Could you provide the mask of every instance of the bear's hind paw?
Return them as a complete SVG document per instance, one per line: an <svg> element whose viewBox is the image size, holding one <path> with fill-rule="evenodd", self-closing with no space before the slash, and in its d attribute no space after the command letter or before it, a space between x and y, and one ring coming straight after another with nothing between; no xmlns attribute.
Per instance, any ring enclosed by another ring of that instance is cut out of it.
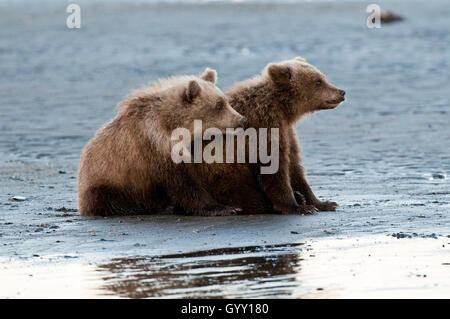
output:
<svg viewBox="0 0 450 319"><path fill-rule="evenodd" d="M217 205L217 206L212 207L199 214L199 215L206 216L235 216L242 212L241 208L234 207L221 205Z"/></svg>

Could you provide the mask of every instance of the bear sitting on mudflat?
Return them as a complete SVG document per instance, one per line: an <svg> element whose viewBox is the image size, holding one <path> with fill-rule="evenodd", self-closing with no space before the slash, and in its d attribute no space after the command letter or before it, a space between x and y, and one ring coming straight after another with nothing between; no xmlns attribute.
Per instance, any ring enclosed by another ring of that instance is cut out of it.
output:
<svg viewBox="0 0 450 319"><path fill-rule="evenodd" d="M79 210L82 215L93 215L106 216L115 215L146 214L163 210L170 203L175 203L199 215L224 215L235 214L238 210L232 207L219 204L205 189L200 186L183 163L177 164L171 160L171 132L178 127L187 128L194 136L194 120L203 119L203 129L210 127L224 128L241 126L244 118L230 107L224 94L215 86L216 72L208 68L201 77L193 76L180 76L162 80L148 87L135 91L120 104L120 111L114 119L102 127L84 149L82 153L79 174Z"/></svg>
<svg viewBox="0 0 450 319"><path fill-rule="evenodd" d="M305 177L305 171L301 163L300 148L295 131L295 124L305 115L320 110L336 108L345 98L345 92L328 82L323 74L315 67L307 63L305 59L299 57L279 63L270 63L261 76L236 84L230 91L226 92L229 102L234 109L248 119L247 126L255 128L279 128L279 135L277 142L279 149L279 170L273 174L261 174L262 163L249 164L235 163L224 163L202 164L196 168L196 179L201 185L210 190L211 195L221 203L241 207L246 214L270 213L275 210L284 214L309 214L318 211L332 211L336 209L337 203L329 201L320 201L314 194Z"/></svg>

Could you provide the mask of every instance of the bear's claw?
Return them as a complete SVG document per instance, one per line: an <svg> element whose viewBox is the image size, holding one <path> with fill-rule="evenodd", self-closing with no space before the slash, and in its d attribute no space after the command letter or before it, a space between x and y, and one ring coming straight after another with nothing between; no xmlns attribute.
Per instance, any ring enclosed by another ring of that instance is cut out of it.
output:
<svg viewBox="0 0 450 319"><path fill-rule="evenodd" d="M300 205L299 209L300 211L300 215L310 215L315 213L319 211L315 206L311 205Z"/></svg>

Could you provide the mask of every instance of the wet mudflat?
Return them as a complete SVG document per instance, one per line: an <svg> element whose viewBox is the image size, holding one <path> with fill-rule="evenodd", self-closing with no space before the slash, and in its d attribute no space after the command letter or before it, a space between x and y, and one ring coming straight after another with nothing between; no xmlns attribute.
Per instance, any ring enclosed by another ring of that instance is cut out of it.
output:
<svg viewBox="0 0 450 319"><path fill-rule="evenodd" d="M17 1L0 2L0 157L0 297L285 297L448 297L450 292L448 278L450 219L450 103L448 86L450 41L448 32L450 8L446 1L434 1L432 6L421 1L398 1L388 2L390 8L406 17L406 21L376 29L365 28L365 4L359 1L304 3L268 3L146 4L138 1L125 4L99 1L80 2L84 21L81 30L67 30L65 7L56 1L44 1L38 5ZM131 90L158 78L180 73L200 73L207 65L218 70L220 87L225 90L235 81L254 76L269 62L291 58L298 55L303 56L325 73L332 82L346 90L349 99L336 110L319 112L297 126L310 183L319 198L336 200L341 205L337 212L322 212L313 216L244 216L221 218L205 218L167 215L118 218L85 218L77 213L77 170L81 150L99 126L114 116L114 106Z"/></svg>

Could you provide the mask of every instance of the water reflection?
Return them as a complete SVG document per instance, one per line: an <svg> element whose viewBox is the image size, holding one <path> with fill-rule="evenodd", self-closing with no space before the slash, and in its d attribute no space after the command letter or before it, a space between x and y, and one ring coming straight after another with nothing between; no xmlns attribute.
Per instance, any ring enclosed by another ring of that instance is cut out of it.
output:
<svg viewBox="0 0 450 319"><path fill-rule="evenodd" d="M301 244L287 244L285 245L255 246L234 248L227 248L201 251L185 254L177 254L153 257L119 258L98 267L104 283L101 289L102 294L116 296L134 298L167 297L175 298L248 298L271 297L281 298L292 296L295 287L300 285L296 278L300 267L300 260Z"/></svg>

